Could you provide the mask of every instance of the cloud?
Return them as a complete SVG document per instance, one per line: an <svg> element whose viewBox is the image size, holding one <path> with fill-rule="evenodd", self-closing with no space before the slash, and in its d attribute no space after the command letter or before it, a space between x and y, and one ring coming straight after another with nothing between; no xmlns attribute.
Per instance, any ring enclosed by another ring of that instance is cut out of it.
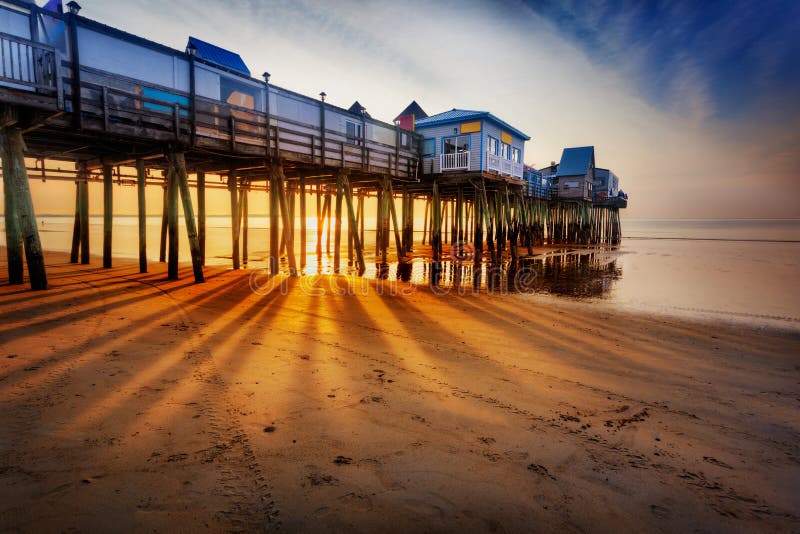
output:
<svg viewBox="0 0 800 534"><path fill-rule="evenodd" d="M375 116L389 121L414 98L431 114L456 107L488 110L535 138L526 145L526 163L545 164L559 157L564 146L596 145L599 165L612 168L622 178L622 188L632 195L629 214L642 217L737 217L800 216L796 130L800 130L796 100L783 110L775 106L776 96L792 85L773 86L774 78L794 79L785 70L785 22L776 23L778 36L742 29L734 14L699 21L689 2L634 3L624 10L609 1L562 3L411 1L407 2L239 1L108 2L101 0L83 0L83 15L182 50L189 34L240 52L253 72L270 71L273 83L312 96L326 90L332 103L347 107L357 98ZM719 80L726 78L733 48L727 41L735 31L743 31L743 63L757 79L744 78L748 105L767 111L759 122L749 113L720 113L720 106L732 105L719 96ZM762 8L774 14L773 3Z"/></svg>

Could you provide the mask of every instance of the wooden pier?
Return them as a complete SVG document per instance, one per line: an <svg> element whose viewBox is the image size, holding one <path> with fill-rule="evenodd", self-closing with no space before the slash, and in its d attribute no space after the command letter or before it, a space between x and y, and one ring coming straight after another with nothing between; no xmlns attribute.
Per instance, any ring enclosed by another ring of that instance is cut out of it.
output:
<svg viewBox="0 0 800 534"><path fill-rule="evenodd" d="M33 175L50 180L70 180L76 183L72 262L89 263L89 182L103 183L103 268L112 267L113 193L115 185L128 184L137 186L140 272L147 272L145 187L163 187L162 226L158 257L167 263L169 279L178 278L179 202L182 207L195 282L203 282L206 232L205 193L208 188L224 185L206 182L206 175L224 176L230 200L232 266L236 270L248 261L248 191L263 190L269 193L269 270L277 275L283 257L292 276L306 267L308 201L315 198L316 219L327 221L326 253L330 253L333 226L334 270L340 270L342 238L347 246L349 262L365 272L365 197L377 197L376 256L380 265L388 265L391 245L400 264L407 262L414 248L415 207L424 203L423 244L429 243L435 263L447 258L480 263L486 254L493 263L543 243L618 244L620 237L618 208L583 202L564 202L527 196L524 181L488 172L422 174L420 135L325 102L289 91L269 83L269 73L260 79L202 58L191 42L185 51L174 50L71 13L55 13L18 0L9 0L0 7L10 24L0 28L0 140L2 152L9 282L23 283L24 254L32 289L48 287L28 181ZM323 224L317 224L317 255L321 255ZM300 252L295 252L296 219L299 223ZM191 201L190 188L197 188L197 207ZM348 235L342 236L342 218L347 220ZM160 64L168 75L158 79ZM57 171L65 161L71 168ZM141 62L151 66L143 72Z"/></svg>

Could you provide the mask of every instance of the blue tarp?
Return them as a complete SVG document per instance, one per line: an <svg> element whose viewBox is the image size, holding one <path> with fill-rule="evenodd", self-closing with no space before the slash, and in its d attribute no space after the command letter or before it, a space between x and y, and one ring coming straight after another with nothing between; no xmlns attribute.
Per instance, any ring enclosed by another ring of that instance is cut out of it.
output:
<svg viewBox="0 0 800 534"><path fill-rule="evenodd" d="M246 75L251 76L250 71L240 56L240 55L222 48L190 36L187 46L190 44L195 46L197 53L197 57L209 62Z"/></svg>

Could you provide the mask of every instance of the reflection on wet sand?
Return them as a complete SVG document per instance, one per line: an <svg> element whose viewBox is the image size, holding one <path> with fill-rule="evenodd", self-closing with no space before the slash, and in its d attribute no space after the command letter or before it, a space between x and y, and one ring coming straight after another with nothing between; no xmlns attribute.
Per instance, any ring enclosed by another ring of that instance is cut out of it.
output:
<svg viewBox="0 0 800 534"><path fill-rule="evenodd" d="M384 279L389 278L391 271L395 273L398 280L428 285L441 291L474 292L483 292L503 294L511 292L545 293L580 298L601 297L610 291L614 283L622 277L622 269L617 264L617 253L615 249L601 248L585 249L556 249L538 255L496 263L487 262L455 261L432 262L421 258L408 262L394 264L391 270L389 265L376 265L375 276Z"/></svg>

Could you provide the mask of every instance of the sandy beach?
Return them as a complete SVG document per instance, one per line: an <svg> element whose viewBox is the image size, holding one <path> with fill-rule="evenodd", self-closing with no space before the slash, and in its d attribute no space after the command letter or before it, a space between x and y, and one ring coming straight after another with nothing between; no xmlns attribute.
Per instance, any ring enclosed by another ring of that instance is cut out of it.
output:
<svg viewBox="0 0 800 534"><path fill-rule="evenodd" d="M275 280L257 278L258 292L251 289L250 272L207 267L207 283L193 285L189 266L182 265L180 281L167 282L164 264L150 264L150 274L140 276L135 261L116 259L114 269L69 264L67 254L47 252L49 291L32 293L26 286L0 285L0 529L7 531L229 531L233 530L445 532L620 531L795 531L800 529L800 343L799 333L621 312L575 301L525 295L435 295L430 289L325 275Z"/></svg>

